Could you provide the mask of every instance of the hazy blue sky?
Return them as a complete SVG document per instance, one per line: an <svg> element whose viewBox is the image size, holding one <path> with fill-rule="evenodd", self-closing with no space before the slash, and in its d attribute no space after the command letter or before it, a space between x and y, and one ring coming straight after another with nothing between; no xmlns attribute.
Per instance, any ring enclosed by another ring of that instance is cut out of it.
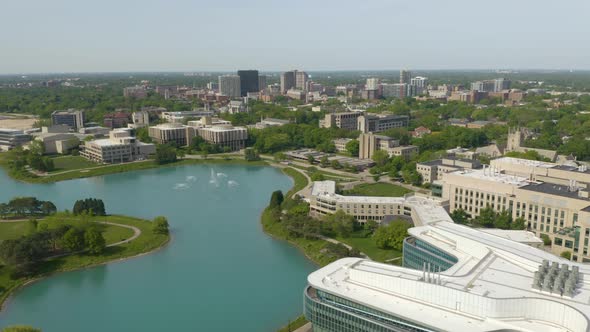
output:
<svg viewBox="0 0 590 332"><path fill-rule="evenodd" d="M590 69L590 0L500 0L490 1L468 0L357 0L242 1L234 0L140 0L0 0L0 73L127 71L165 71L232 70L239 68L254 68L262 70L279 70L298 68L307 70L358 69L395 69L403 67L421 69L486 68L529 68Z"/></svg>

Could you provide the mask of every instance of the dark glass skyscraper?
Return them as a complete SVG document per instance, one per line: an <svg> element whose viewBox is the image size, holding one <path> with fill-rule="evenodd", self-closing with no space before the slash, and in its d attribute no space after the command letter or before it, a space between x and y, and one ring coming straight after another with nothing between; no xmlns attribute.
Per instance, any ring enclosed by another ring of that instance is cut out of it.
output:
<svg viewBox="0 0 590 332"><path fill-rule="evenodd" d="M240 78L241 96L246 96L248 92L260 92L259 85L259 74L257 70L238 70L238 75Z"/></svg>

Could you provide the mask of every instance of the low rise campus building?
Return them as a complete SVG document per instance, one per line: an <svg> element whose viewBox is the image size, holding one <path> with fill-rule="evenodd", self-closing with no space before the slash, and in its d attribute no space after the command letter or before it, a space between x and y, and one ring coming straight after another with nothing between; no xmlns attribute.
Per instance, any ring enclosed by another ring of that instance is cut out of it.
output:
<svg viewBox="0 0 590 332"><path fill-rule="evenodd" d="M462 209L475 218L484 209L489 206L496 211L508 210L513 218L523 218L529 230L540 236L547 236L552 242L551 250L557 255L567 251L571 254L572 260L582 262L590 261L588 250L590 238L590 226L581 220L590 220L590 194L588 184L590 180L590 172L584 169L565 169L565 166L513 158L500 158L490 167L477 170L464 170L444 174L442 179L432 191L439 192L443 199L448 200L450 211Z"/></svg>
<svg viewBox="0 0 590 332"><path fill-rule="evenodd" d="M412 145L407 145L403 146L399 144L399 141L389 137L388 136L376 135L372 133L362 133L359 137L359 159L371 159L374 153L379 150L386 151L390 157L395 157L400 156L407 160L419 152L419 147Z"/></svg>
<svg viewBox="0 0 590 332"><path fill-rule="evenodd" d="M83 148L80 152L80 155L89 160L99 163L121 163L147 159L148 156L155 153L155 145L141 142L131 135L129 130L121 129L123 130L114 130L109 133L109 138L93 140L85 142Z"/></svg>
<svg viewBox="0 0 590 332"><path fill-rule="evenodd" d="M437 180L441 180L445 173L453 172L466 169L477 169L483 167L478 159L467 159L452 157L445 157L445 158L424 162L416 163L416 171L421 174L424 183L431 183Z"/></svg>
<svg viewBox="0 0 590 332"><path fill-rule="evenodd" d="M357 129L363 133L367 133L371 132L375 133L385 131L389 129L396 128L403 128L408 126L409 122L409 117L404 115L384 115L370 114L366 114L361 116L357 120Z"/></svg>
<svg viewBox="0 0 590 332"><path fill-rule="evenodd" d="M23 145L31 141L31 136L25 133L21 130L4 128L0 128L0 151L6 151Z"/></svg>
<svg viewBox="0 0 590 332"><path fill-rule="evenodd" d="M213 126L207 126L196 129L198 135L208 142L223 147L228 147L232 151L239 150L245 148L246 141L248 137L247 129L244 127L234 127L231 125L217 125Z"/></svg>

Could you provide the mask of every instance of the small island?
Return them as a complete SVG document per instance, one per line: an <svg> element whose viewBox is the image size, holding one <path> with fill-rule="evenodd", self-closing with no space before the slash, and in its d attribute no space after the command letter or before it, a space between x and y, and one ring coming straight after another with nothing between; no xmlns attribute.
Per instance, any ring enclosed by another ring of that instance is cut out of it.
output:
<svg viewBox="0 0 590 332"><path fill-rule="evenodd" d="M4 304L7 299L13 292L27 284L56 273L81 269L142 255L156 250L167 244L170 239L167 218L159 216L152 221L119 215L107 215L103 200L92 198L79 200L74 203L71 211L66 210L59 212L51 201L41 201L34 197L15 197L8 202L0 204L0 305Z"/></svg>

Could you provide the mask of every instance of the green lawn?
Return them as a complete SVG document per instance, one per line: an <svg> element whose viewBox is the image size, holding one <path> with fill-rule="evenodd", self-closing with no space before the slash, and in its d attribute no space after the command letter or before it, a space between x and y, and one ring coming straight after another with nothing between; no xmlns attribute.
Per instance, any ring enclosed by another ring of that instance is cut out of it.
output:
<svg viewBox="0 0 590 332"><path fill-rule="evenodd" d="M367 255L372 260L385 263L388 260L402 256L402 253L403 252L391 249L387 250L385 249L381 249L377 247L373 238L369 236L370 237L351 237L345 238L337 237L336 239L353 247L357 249ZM401 264L401 259L399 260L391 261L390 264Z"/></svg>
<svg viewBox="0 0 590 332"><path fill-rule="evenodd" d="M365 183L355 186L352 190L347 190L343 193L344 195L353 196L357 195L362 196L379 196L400 197L406 194L411 192L411 191L403 187L392 184L386 183Z"/></svg>
<svg viewBox="0 0 590 332"><path fill-rule="evenodd" d="M100 255L76 254L52 259L42 263L39 274L31 278L10 279L11 268L0 265L0 305L7 298L10 293L31 279L42 277L58 272L69 271L95 265L102 264L119 259L134 256L154 250L166 244L169 239L169 235L153 234L150 221L129 217L116 215L101 217L94 217L84 221L78 217L59 215L51 217L39 222L46 222L52 227L56 227L60 222L67 223L76 223L98 221L105 221L138 227L142 232L138 238L128 243L108 248ZM104 225L103 230L107 244L117 242L124 238L130 237L133 231L118 226ZM0 223L0 234L4 239L17 237L25 233L26 221L21 223Z"/></svg>
<svg viewBox="0 0 590 332"><path fill-rule="evenodd" d="M284 196L288 197L292 196L295 193L306 187L309 183L306 177L298 171L292 168L288 167L282 169L283 173L284 173L292 178L294 182L293 188Z"/></svg>
<svg viewBox="0 0 590 332"><path fill-rule="evenodd" d="M290 322L286 325L277 331L278 332L292 332L306 324L308 322L303 315L298 317L294 320Z"/></svg>
<svg viewBox="0 0 590 332"><path fill-rule="evenodd" d="M55 168L51 173L80 169L100 166L100 164L95 163L88 160L80 156L60 156L52 158Z"/></svg>

